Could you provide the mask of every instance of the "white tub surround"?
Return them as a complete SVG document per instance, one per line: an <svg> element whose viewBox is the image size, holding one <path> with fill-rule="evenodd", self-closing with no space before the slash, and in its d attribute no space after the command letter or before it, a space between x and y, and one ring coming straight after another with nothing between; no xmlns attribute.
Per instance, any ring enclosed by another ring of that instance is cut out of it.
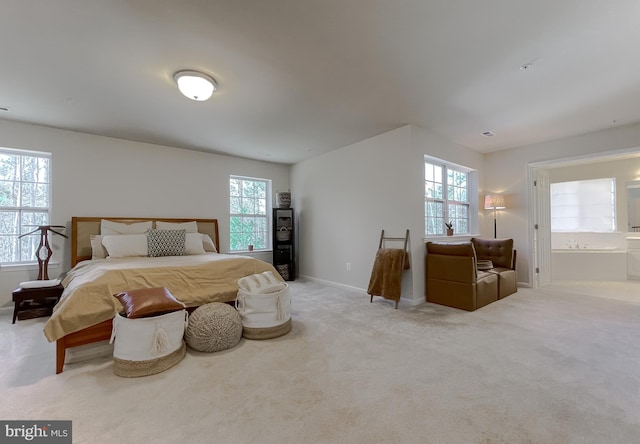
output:
<svg viewBox="0 0 640 444"><path fill-rule="evenodd" d="M552 281L571 280L598 280L615 281L627 279L627 251L620 249L615 249L611 247L604 247L597 249L593 248L552 250Z"/></svg>

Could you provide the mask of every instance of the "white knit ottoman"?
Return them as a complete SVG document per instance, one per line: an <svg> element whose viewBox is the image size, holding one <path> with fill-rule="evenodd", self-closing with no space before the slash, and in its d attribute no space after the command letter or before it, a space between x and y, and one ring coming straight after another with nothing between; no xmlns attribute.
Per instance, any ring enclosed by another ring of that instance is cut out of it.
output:
<svg viewBox="0 0 640 444"><path fill-rule="evenodd" d="M236 308L240 314L243 326L242 333L246 339L269 339L279 337L288 333L292 329L291 314L291 301L288 284L277 279L272 272L265 272L242 278L238 281L238 295L236 301Z"/></svg>

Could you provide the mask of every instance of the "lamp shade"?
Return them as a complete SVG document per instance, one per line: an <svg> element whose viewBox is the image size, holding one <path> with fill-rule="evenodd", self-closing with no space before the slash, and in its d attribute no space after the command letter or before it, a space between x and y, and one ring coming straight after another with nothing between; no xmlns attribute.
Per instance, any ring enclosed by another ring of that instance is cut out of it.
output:
<svg viewBox="0 0 640 444"><path fill-rule="evenodd" d="M485 195L485 209L502 209L506 208L505 203L504 195L498 194L494 194L490 195Z"/></svg>
<svg viewBox="0 0 640 444"><path fill-rule="evenodd" d="M176 82L181 93L190 99L197 101L204 101L209 99L217 88L216 82L210 77L204 74L194 71L179 71L174 75L174 79Z"/></svg>

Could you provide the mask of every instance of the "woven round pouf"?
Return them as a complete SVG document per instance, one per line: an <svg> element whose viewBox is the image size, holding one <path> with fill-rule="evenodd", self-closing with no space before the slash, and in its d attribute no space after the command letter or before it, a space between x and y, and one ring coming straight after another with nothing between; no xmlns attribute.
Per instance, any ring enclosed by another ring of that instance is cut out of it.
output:
<svg viewBox="0 0 640 444"><path fill-rule="evenodd" d="M218 302L214 302L200 306L190 315L188 325L185 334L185 339L188 346L197 351L206 352L214 352L223 350L234 347L240 340L242 335L242 324L240 314L231 306L227 304Z"/></svg>

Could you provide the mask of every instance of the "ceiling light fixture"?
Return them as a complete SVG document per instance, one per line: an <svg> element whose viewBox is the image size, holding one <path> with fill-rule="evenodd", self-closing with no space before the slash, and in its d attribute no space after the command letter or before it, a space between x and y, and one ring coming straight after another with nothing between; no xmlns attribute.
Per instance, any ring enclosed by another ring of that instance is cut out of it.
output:
<svg viewBox="0 0 640 444"><path fill-rule="evenodd" d="M183 71L180 71L174 74L174 79L176 82L181 93L190 99L197 101L205 101L209 99L217 88L217 84L214 79L200 72L187 70Z"/></svg>

